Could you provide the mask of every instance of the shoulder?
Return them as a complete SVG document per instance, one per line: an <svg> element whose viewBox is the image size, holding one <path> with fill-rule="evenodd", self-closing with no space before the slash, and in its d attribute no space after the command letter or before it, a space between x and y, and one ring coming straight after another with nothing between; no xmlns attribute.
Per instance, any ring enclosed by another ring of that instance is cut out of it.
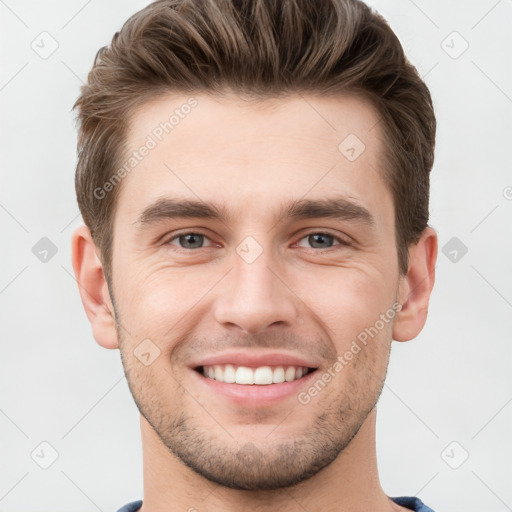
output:
<svg viewBox="0 0 512 512"><path fill-rule="evenodd" d="M128 503L116 511L119 512L137 512L140 508L142 505L142 500L138 500Z"/></svg>
<svg viewBox="0 0 512 512"><path fill-rule="evenodd" d="M435 512L431 508L424 504L419 498L410 496L405 496L403 497L393 497L391 498L395 503L399 505L415 512Z"/></svg>

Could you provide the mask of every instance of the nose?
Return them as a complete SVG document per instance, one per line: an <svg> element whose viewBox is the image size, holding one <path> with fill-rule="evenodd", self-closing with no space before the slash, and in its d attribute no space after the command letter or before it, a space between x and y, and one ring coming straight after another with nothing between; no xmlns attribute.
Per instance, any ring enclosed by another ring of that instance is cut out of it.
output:
<svg viewBox="0 0 512 512"><path fill-rule="evenodd" d="M248 262L238 255L234 254L233 267L224 281L214 305L214 315L217 321L226 328L237 329L249 334L257 334L272 326L290 327L297 317L297 304L299 300L296 294L287 286L286 281L274 268L279 268L270 255L270 251L265 251L254 261Z"/></svg>

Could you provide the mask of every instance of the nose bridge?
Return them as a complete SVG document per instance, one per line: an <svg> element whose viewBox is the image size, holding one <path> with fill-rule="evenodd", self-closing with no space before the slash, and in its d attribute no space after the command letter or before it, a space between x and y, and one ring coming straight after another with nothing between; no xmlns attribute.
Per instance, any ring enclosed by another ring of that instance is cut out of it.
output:
<svg viewBox="0 0 512 512"><path fill-rule="evenodd" d="M287 287L275 269L279 267L269 246L264 248L254 237L248 237L239 244L233 257L233 268L228 277L216 302L215 315L218 322L225 325L235 325L247 332L257 333L274 324L291 325L296 316L296 304L294 295Z"/></svg>

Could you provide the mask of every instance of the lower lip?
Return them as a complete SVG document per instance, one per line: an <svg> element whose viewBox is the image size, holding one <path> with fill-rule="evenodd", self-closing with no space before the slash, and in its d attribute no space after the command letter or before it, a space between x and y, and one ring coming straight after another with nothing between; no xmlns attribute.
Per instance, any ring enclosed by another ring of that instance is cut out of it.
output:
<svg viewBox="0 0 512 512"><path fill-rule="evenodd" d="M204 376L197 371L192 369L192 371L198 380L214 393L225 397L238 406L269 406L294 396L296 397L300 391L310 384L310 381L315 377L317 370L311 372L297 380L277 384L259 385L246 385L221 382Z"/></svg>

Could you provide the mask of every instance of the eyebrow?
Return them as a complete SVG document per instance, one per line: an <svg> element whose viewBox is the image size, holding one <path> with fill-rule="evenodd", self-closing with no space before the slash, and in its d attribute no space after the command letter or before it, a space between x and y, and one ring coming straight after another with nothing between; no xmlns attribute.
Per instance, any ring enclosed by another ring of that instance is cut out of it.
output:
<svg viewBox="0 0 512 512"><path fill-rule="evenodd" d="M364 207L342 196L328 198L291 200L283 204L275 218L276 223L284 219L295 220L325 218L331 218L341 220L357 221L371 228L375 228L375 220L371 213ZM171 198L159 198L145 208L134 223L140 231L147 226L164 220L185 218L217 220L226 223L232 222L232 218L224 205L206 201Z"/></svg>

